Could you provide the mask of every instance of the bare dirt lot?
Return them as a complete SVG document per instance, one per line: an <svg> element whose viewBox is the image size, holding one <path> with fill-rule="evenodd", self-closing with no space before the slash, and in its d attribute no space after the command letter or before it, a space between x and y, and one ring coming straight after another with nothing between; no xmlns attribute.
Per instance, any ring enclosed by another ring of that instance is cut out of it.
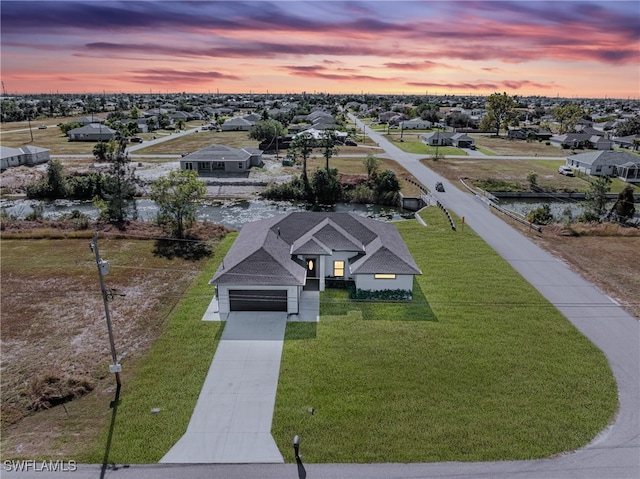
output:
<svg viewBox="0 0 640 479"><path fill-rule="evenodd" d="M114 388L113 377L107 371L111 359L104 308L95 259L88 245L93 232L72 230L70 225L32 222L3 222L2 241L1 311L2 362L1 371L2 455L33 457L73 457L79 438L86 439L100 432L109 411L105 407ZM176 242L161 243L144 237L161 236L162 232L149 224L131 224L125 231L106 225L100 228L100 256L111 264L110 273L105 278L108 290L113 293L109 305L118 352L126 354L123 360L125 377L128 363L134 362L144 354L162 329L164 320L195 275L201 271L202 256L192 255L188 260L177 256ZM194 236L215 241L226 231L218 225L200 225ZM77 393L76 399L59 406L48 408L47 401L55 401L69 393ZM204 246L202 242L186 243Z"/></svg>

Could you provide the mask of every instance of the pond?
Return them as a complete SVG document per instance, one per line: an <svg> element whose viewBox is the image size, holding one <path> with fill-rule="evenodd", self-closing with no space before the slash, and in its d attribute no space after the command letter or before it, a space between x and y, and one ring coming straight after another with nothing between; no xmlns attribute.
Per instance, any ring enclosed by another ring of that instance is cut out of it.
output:
<svg viewBox="0 0 640 479"><path fill-rule="evenodd" d="M245 223L289 212L311 210L308 205L289 202L281 202L261 200L241 201L215 201L207 202L199 206L197 210L197 220L205 220L238 229ZM22 219L33 211L32 205L40 203L44 206L43 216L47 219L55 219L74 210L78 210L94 219L98 217L98 211L90 201L68 200L42 201L21 199L13 200L1 199L0 206L9 215ZM386 221L393 221L413 217L412 213L397 207L382 206L366 204L339 203L331 207L322 208L318 211L351 212L361 215ZM148 221L155 221L158 209L154 202L149 199L138 199L136 203L138 214L138 219Z"/></svg>
<svg viewBox="0 0 640 479"><path fill-rule="evenodd" d="M550 198L550 201L542 201L539 199L520 199L501 198L497 204L501 207L514 212L526 216L529 211L542 207L545 203L549 205L551 214L558 220L569 218L575 218L583 214L585 210L584 200ZM636 206L636 213L633 220L640 221L640 207ZM616 202L612 201L607 204L607 212Z"/></svg>

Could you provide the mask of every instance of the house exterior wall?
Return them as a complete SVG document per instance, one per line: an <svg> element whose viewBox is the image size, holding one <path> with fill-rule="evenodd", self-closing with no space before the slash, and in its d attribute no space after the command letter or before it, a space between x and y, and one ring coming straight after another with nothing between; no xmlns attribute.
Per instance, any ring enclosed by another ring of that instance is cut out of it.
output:
<svg viewBox="0 0 640 479"><path fill-rule="evenodd" d="M49 162L50 158L50 153L48 150L34 153L22 153L2 158L0 162L0 170L4 170L12 166L32 165Z"/></svg>
<svg viewBox="0 0 640 479"><path fill-rule="evenodd" d="M333 252L331 256L324 256L324 270L327 277L334 277L334 261L343 260L345 263L344 279L352 279L349 270L349 259L357 255L353 252L337 251Z"/></svg>
<svg viewBox="0 0 640 479"><path fill-rule="evenodd" d="M397 275L395 279L375 279L373 274L358 274L354 276L355 280L356 288L359 289L372 291L401 289L402 290L413 290L413 275Z"/></svg>
<svg viewBox="0 0 640 479"><path fill-rule="evenodd" d="M226 318L230 312L230 305L229 290L234 290L238 289L247 290L287 290L287 314L297 314L299 311L299 300L302 287L293 285L285 286L262 286L240 285L217 285L219 312L222 318Z"/></svg>

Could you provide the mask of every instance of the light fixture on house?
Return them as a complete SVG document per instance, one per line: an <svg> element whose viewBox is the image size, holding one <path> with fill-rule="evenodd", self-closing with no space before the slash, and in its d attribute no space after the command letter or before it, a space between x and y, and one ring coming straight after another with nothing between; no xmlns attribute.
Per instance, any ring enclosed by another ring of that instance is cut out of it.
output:
<svg viewBox="0 0 640 479"><path fill-rule="evenodd" d="M308 267L309 271L313 271L314 267L314 263L312 259L308 260Z"/></svg>

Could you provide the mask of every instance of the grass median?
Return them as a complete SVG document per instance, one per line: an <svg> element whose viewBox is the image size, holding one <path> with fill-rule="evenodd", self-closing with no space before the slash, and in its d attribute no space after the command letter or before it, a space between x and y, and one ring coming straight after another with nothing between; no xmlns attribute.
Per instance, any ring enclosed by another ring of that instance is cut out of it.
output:
<svg viewBox="0 0 640 479"><path fill-rule="evenodd" d="M423 211L426 228L411 220L397 226L424 275L416 278L418 301L407 305L352 302L342 292L328 291L321 295L321 320L318 324L290 323L287 328L272 432L286 460L293 461L292 437L299 434L305 462L392 462L479 461L542 458L585 445L608 423L616 407L616 385L604 355L573 327L565 318L470 229L452 231L441 213L436 208Z"/></svg>

